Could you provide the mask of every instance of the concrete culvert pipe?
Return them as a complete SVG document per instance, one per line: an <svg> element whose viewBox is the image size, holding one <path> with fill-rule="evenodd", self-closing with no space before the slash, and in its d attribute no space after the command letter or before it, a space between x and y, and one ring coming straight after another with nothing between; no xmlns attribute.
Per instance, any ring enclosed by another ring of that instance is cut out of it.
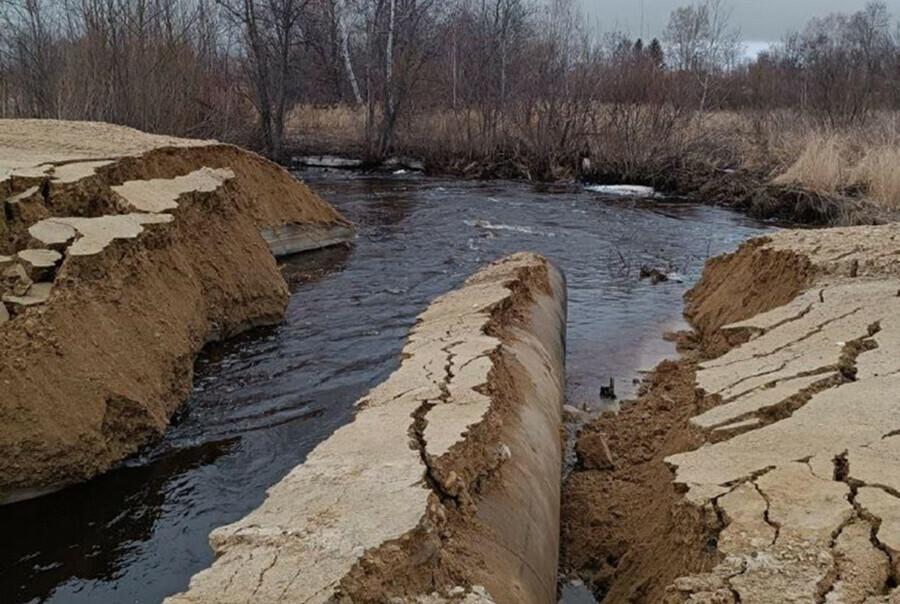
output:
<svg viewBox="0 0 900 604"><path fill-rule="evenodd" d="M463 287L434 301L411 330L399 369L358 403L356 419L317 447L304 462L270 490L265 503L242 520L214 531L210 540L218 556L213 566L193 577L187 592L168 598L167 604L261 602L460 602L547 603L555 601L558 553L561 444L559 436L564 389L564 345L566 298L564 277L541 256L520 253L487 266L468 280Z"/></svg>

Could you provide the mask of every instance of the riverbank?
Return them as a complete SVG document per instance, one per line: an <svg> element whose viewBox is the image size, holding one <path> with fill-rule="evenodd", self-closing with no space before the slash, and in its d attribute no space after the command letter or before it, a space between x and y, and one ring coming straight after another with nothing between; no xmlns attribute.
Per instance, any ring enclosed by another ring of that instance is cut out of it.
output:
<svg viewBox="0 0 900 604"><path fill-rule="evenodd" d="M489 132L482 132L478 115L471 112L448 112L422 115L399 125L393 153L410 163L421 164L430 175L474 179L504 179L562 183L627 184L649 186L669 195L692 197L706 203L737 209L757 218L773 219L807 225L849 225L886 223L900 218L900 179L894 166L900 153L900 121L892 114L873 116L868 123L842 128L826 128L806 115L794 112L757 113L716 111L697 114L664 107L640 106L632 107L597 107L591 133L569 133L556 140L547 132L543 138L504 122ZM347 158L365 168L377 168L380 162L369 159L365 143L365 114L351 108L297 106L288 123L287 157L328 154Z"/></svg>
<svg viewBox="0 0 900 604"><path fill-rule="evenodd" d="M95 476L162 434L173 412L191 393L194 358L205 344L281 320L290 294L269 248L307 249L347 239L351 225L302 183L272 163L251 153L219 143L154 136L126 128L86 122L0 120L0 198L5 199L0 225L0 294L0 377L4 383L0 406L0 504L34 497Z"/></svg>
<svg viewBox="0 0 900 604"><path fill-rule="evenodd" d="M900 506L896 484L897 374L900 370L897 331L900 278L896 225L813 231L786 231L746 243L738 252L710 262L700 282L687 297L686 313L696 331L681 338L683 358L658 366L637 402L626 404L620 416L605 416L585 428L578 441L579 465L566 482L563 497L563 566L611 603L634 601L797 602L886 602L894 596L900 547L895 535Z"/></svg>

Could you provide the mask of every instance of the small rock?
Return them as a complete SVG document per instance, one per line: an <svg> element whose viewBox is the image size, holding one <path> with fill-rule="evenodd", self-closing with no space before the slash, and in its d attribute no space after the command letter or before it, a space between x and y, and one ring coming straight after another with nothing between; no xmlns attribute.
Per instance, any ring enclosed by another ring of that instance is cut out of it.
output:
<svg viewBox="0 0 900 604"><path fill-rule="evenodd" d="M10 295L3 296L2 300L13 308L15 314L18 314L27 308L43 304L48 300L52 289L52 283L36 283L30 286L25 294L20 296Z"/></svg>
<svg viewBox="0 0 900 604"><path fill-rule="evenodd" d="M668 275L664 272L656 268L647 265L643 265L640 270L640 280L649 279L654 286L656 284L669 281Z"/></svg>
<svg viewBox="0 0 900 604"><path fill-rule="evenodd" d="M1 325L9 321L10 317L9 313L5 305L0 301L0 325Z"/></svg>
<svg viewBox="0 0 900 604"><path fill-rule="evenodd" d="M0 270L4 270L13 265L15 261L15 257L0 255Z"/></svg>
<svg viewBox="0 0 900 604"><path fill-rule="evenodd" d="M10 295L17 296L24 296L33 283L26 270L20 263L15 263L3 272L2 285L2 291Z"/></svg>
<svg viewBox="0 0 900 604"><path fill-rule="evenodd" d="M607 400L616 400L617 396L615 390L615 383L614 378L610 378L609 385L607 386L601 386L600 391L600 398Z"/></svg>
<svg viewBox="0 0 900 604"><path fill-rule="evenodd" d="M589 414L587 412L570 405L565 405L563 408L563 417L566 422L574 422L581 421L587 418Z"/></svg>
<svg viewBox="0 0 900 604"><path fill-rule="evenodd" d="M592 470L612 470L615 466L605 435L601 433L593 433L582 436L576 444L576 453L581 464L585 469Z"/></svg>

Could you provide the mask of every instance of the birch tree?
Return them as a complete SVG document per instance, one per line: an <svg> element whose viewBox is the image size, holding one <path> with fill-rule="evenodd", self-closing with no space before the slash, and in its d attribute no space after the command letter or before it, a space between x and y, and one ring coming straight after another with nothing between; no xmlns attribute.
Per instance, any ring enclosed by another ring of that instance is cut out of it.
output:
<svg viewBox="0 0 900 604"><path fill-rule="evenodd" d="M700 89L699 112L706 108L712 85L716 82L714 76L724 70L735 66L741 51L740 30L731 24L732 10L725 0L704 0L698 3L680 7L673 11L663 34L663 39L667 44L671 66L678 70L694 74Z"/></svg>

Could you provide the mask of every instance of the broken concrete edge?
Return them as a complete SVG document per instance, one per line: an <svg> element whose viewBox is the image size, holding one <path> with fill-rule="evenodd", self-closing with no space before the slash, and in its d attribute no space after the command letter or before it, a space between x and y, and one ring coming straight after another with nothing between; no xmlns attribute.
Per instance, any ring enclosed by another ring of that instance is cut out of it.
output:
<svg viewBox="0 0 900 604"><path fill-rule="evenodd" d="M897 583L900 554L900 499L900 408L897 404L900 371L900 224L877 227L781 232L747 242L735 252L709 261L701 281L686 297L686 315L696 330L679 338L683 357L676 363L663 363L652 373L639 400L625 407L620 415L590 423L578 441L585 454L566 486L566 562L593 588L601 589L609 602L641 601L722 603L812 602L870 604L900 601ZM598 433L612 434L610 444L616 467L608 463Z"/></svg>
<svg viewBox="0 0 900 604"><path fill-rule="evenodd" d="M230 168L201 168L180 176L142 180L128 180L119 185L108 186L109 190L121 199L122 209L131 212L92 217L76 217L54 216L41 220L27 228L33 243L43 247L19 250L15 257L0 256L0 266L5 266L17 258L31 267L30 276L33 280L54 279L57 265L65 258L98 254L117 239L130 239L140 236L147 225L168 223L175 219L175 215L163 212L175 211L184 200L197 194L214 192L236 176ZM276 258L353 242L355 232L351 224L340 218L333 223L280 223L263 228L260 233ZM38 194L52 182L58 185L76 184L81 180L100 176L97 170L114 168L118 160L105 159L100 161L75 160L57 164L50 163L45 175L47 180L7 199L6 203L13 203ZM23 292L14 302L19 310L45 302L46 298ZM252 155L232 146L198 140L197 146L222 147ZM171 153L190 145L152 149L153 153ZM59 170L75 164L83 166L84 170Z"/></svg>
<svg viewBox="0 0 900 604"><path fill-rule="evenodd" d="M421 173L426 172L426 167L424 162L408 157L391 157L379 162L373 162L361 159L331 155L308 155L302 156L294 155L289 159L292 166L308 168L317 168L337 170L387 169L402 170Z"/></svg>
<svg viewBox="0 0 900 604"><path fill-rule="evenodd" d="M327 225L286 223L284 224L265 228L260 232L275 257L279 258L339 245L349 245L354 241L355 231L351 226L343 225Z"/></svg>
<svg viewBox="0 0 900 604"><path fill-rule="evenodd" d="M357 403L356 418L318 446L302 464L269 490L266 502L242 520L214 531L209 539L218 557L212 567L194 576L186 592L165 600L168 604L259 601L500 602L555 602L559 524L559 475L563 453L559 437L564 389L565 287L563 276L540 256L519 253L480 270L459 289L435 300L412 327L399 369Z"/></svg>

